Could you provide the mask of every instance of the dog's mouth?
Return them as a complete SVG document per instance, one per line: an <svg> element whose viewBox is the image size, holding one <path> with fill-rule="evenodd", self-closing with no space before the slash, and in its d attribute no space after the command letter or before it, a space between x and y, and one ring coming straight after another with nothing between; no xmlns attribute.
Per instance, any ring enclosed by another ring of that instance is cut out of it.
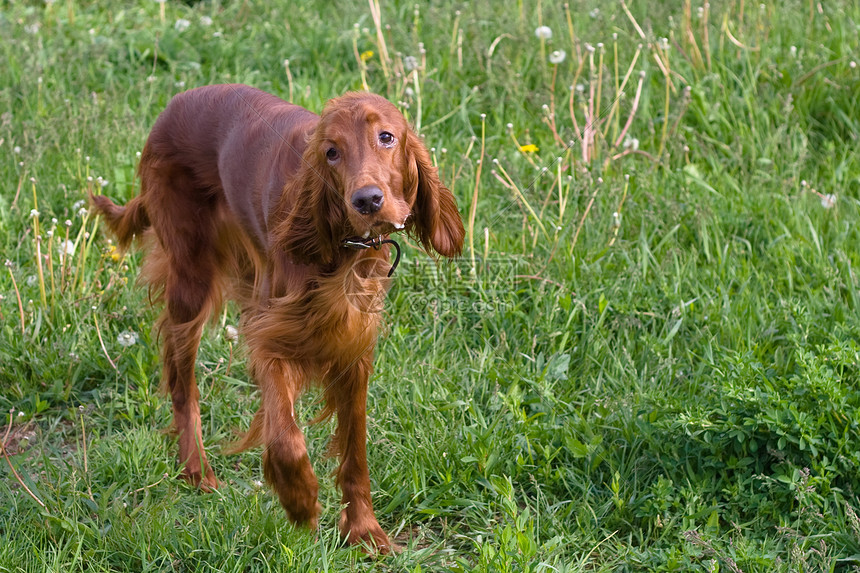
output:
<svg viewBox="0 0 860 573"><path fill-rule="evenodd" d="M355 238L366 239L381 236L385 236L406 230L408 215L402 222L393 222L384 220L372 221L363 221L359 228L355 228Z"/></svg>

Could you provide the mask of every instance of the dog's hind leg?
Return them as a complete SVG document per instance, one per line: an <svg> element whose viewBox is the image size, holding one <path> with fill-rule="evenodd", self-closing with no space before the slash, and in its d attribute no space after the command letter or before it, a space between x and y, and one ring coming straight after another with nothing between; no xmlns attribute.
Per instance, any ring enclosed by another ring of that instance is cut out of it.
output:
<svg viewBox="0 0 860 573"><path fill-rule="evenodd" d="M179 457L185 479L205 490L216 488L218 483L207 459L202 438L199 396L195 375L195 366L198 348L204 326L213 311L217 311L221 295L219 280L219 258L217 246L217 198L197 187L191 174L179 168L170 169L162 165L158 170L141 171L149 200L147 206L158 243L150 254L145 273L150 283L162 288L165 306L159 325L163 346L163 386L170 393L179 445Z"/></svg>

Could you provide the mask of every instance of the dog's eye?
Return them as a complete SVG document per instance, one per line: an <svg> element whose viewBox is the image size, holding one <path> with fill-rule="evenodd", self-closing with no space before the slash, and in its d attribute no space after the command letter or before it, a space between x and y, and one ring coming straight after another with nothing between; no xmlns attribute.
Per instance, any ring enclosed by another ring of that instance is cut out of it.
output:
<svg viewBox="0 0 860 573"><path fill-rule="evenodd" d="M386 147L390 147L394 145L396 139L392 133L384 131L379 134L379 140L380 144Z"/></svg>
<svg viewBox="0 0 860 573"><path fill-rule="evenodd" d="M340 155L337 149L331 146L326 152L326 157L329 162L334 162L339 159Z"/></svg>

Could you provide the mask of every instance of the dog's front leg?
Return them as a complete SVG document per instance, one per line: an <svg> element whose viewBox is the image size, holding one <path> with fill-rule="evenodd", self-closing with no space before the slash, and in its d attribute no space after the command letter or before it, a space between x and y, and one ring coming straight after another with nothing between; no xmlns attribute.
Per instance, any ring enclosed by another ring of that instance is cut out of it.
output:
<svg viewBox="0 0 860 573"><path fill-rule="evenodd" d="M263 461L264 476L278 495L282 505L293 522L315 529L320 511L318 500L318 482L310 463L304 437L295 418L294 405L304 384L306 373L300 365L280 360L269 360L262 363L255 361L255 375L261 391L262 426L262 436L264 444Z"/></svg>
<svg viewBox="0 0 860 573"><path fill-rule="evenodd" d="M336 432L332 444L333 448L340 456L340 463L336 476L336 481L342 492L343 508L339 525L342 536L351 544L364 542L374 546L379 552L387 553L393 549L388 537L378 524L372 507L369 472L366 457L366 404L368 381L371 371L372 353L368 353L353 364L331 370L330 379L326 381L326 398L334 407L338 418Z"/></svg>

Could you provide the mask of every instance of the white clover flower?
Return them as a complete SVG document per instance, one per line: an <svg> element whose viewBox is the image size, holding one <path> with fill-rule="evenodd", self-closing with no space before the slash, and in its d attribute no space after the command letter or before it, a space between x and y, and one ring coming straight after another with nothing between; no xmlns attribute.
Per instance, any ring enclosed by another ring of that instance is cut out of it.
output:
<svg viewBox="0 0 860 573"><path fill-rule="evenodd" d="M40 29L41 25L38 21L35 23L31 24L24 27L25 32L29 34L34 35L38 33Z"/></svg>
<svg viewBox="0 0 860 573"><path fill-rule="evenodd" d="M566 52L563 50L556 50L549 54L549 62L553 64L560 64L565 60L566 56Z"/></svg>
<svg viewBox="0 0 860 573"><path fill-rule="evenodd" d="M118 335L117 341L121 346L125 347L129 347L135 344L138 339L138 335L132 331L126 330Z"/></svg>
<svg viewBox="0 0 860 573"><path fill-rule="evenodd" d="M181 33L188 29L190 25L190 21L186 19L181 18L175 21L174 26L175 30Z"/></svg>
<svg viewBox="0 0 860 573"><path fill-rule="evenodd" d="M199 23L203 26L208 26L212 25L213 21L211 17L207 16L201 16L199 20Z"/></svg>
<svg viewBox="0 0 860 573"><path fill-rule="evenodd" d="M535 36L540 39L548 40L552 38L552 31L550 27L546 26L541 26L535 29Z"/></svg>
<svg viewBox="0 0 860 573"><path fill-rule="evenodd" d="M236 327L231 325L226 325L225 328L224 336L227 341L231 343L238 343L238 331Z"/></svg>
<svg viewBox="0 0 860 573"><path fill-rule="evenodd" d="M821 196L821 204L824 209L829 209L835 206L837 198L836 194L826 194Z"/></svg>
<svg viewBox="0 0 860 573"><path fill-rule="evenodd" d="M20 154L21 152L21 148L20 146L16 146L13 148L13 152L16 154Z"/></svg>
<svg viewBox="0 0 860 573"><path fill-rule="evenodd" d="M599 8L594 8L593 10L589 12L589 16L593 19L599 18L600 12Z"/></svg>

